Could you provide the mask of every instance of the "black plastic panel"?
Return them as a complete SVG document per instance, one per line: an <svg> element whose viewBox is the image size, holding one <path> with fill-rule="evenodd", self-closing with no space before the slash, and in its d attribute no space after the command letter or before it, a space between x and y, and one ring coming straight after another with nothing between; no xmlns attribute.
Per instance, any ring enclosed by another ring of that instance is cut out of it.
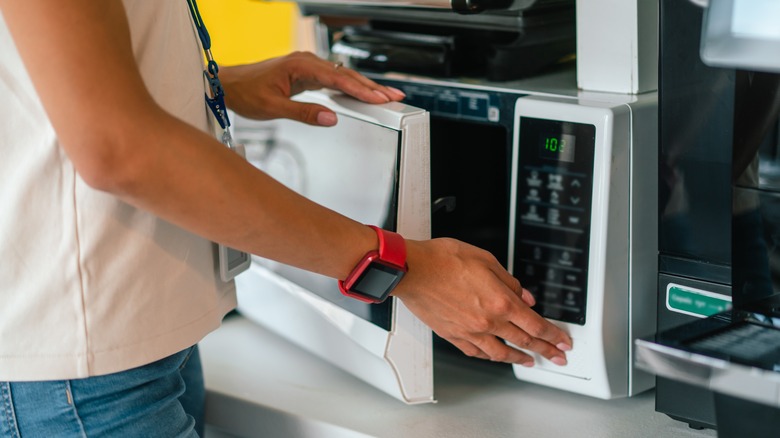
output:
<svg viewBox="0 0 780 438"><path fill-rule="evenodd" d="M588 260L590 237L591 199L596 127L592 125L523 117L520 121L519 144L519 166L518 181L514 273L538 301L534 309L547 318L584 325L586 312Z"/></svg>

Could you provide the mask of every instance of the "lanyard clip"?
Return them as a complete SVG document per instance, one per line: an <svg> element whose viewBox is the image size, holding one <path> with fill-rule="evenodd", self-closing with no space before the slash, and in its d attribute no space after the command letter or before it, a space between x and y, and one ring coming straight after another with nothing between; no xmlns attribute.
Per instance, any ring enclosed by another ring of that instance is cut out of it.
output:
<svg viewBox="0 0 780 438"><path fill-rule="evenodd" d="M226 130L230 125L229 117L226 110L226 106L224 100L224 91L220 82L216 75L211 76L208 72L204 71L204 75L207 79L212 96L205 95L206 103L214 115L222 129Z"/></svg>
<svg viewBox="0 0 780 438"><path fill-rule="evenodd" d="M211 44L210 36L203 23L195 0L187 0L189 9L194 23L197 29L198 33L207 61L207 69L202 72L208 82L211 95L206 94L205 99L208 107L223 130L222 141L233 150L234 146L229 128L230 122L224 99L224 90L218 77L218 65L214 60L210 50Z"/></svg>

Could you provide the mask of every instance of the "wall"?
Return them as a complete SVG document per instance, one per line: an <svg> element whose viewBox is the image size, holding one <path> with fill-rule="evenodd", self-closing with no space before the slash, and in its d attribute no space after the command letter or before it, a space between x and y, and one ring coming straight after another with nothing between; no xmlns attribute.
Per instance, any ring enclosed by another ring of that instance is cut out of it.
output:
<svg viewBox="0 0 780 438"><path fill-rule="evenodd" d="M232 65L253 62L289 53L297 46L296 39L298 20L298 11L296 3L255 0L198 0L198 7L212 39L212 54L219 65Z"/></svg>

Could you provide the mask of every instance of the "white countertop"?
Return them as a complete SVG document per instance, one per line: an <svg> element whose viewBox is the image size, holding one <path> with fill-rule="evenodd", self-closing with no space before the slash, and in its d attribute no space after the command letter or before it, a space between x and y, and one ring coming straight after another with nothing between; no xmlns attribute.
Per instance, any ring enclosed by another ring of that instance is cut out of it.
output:
<svg viewBox="0 0 780 438"><path fill-rule="evenodd" d="M207 422L212 435L225 433L238 436L342 438L361 437L445 438L502 437L571 437L580 436L592 438L669 437L716 437L713 430L697 431L654 410L654 393L650 391L631 398L605 401L515 380L510 366L465 358L447 350L435 351L435 404L406 405L240 316L231 316L200 344L207 389Z"/></svg>

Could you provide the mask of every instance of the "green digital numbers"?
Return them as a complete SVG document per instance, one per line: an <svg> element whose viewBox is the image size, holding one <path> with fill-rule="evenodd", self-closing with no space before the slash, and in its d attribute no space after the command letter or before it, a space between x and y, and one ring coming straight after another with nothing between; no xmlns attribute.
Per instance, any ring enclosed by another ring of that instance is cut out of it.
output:
<svg viewBox="0 0 780 438"><path fill-rule="evenodd" d="M545 149L551 152L563 153L566 143L565 139L559 139L555 137L547 137L545 140Z"/></svg>

